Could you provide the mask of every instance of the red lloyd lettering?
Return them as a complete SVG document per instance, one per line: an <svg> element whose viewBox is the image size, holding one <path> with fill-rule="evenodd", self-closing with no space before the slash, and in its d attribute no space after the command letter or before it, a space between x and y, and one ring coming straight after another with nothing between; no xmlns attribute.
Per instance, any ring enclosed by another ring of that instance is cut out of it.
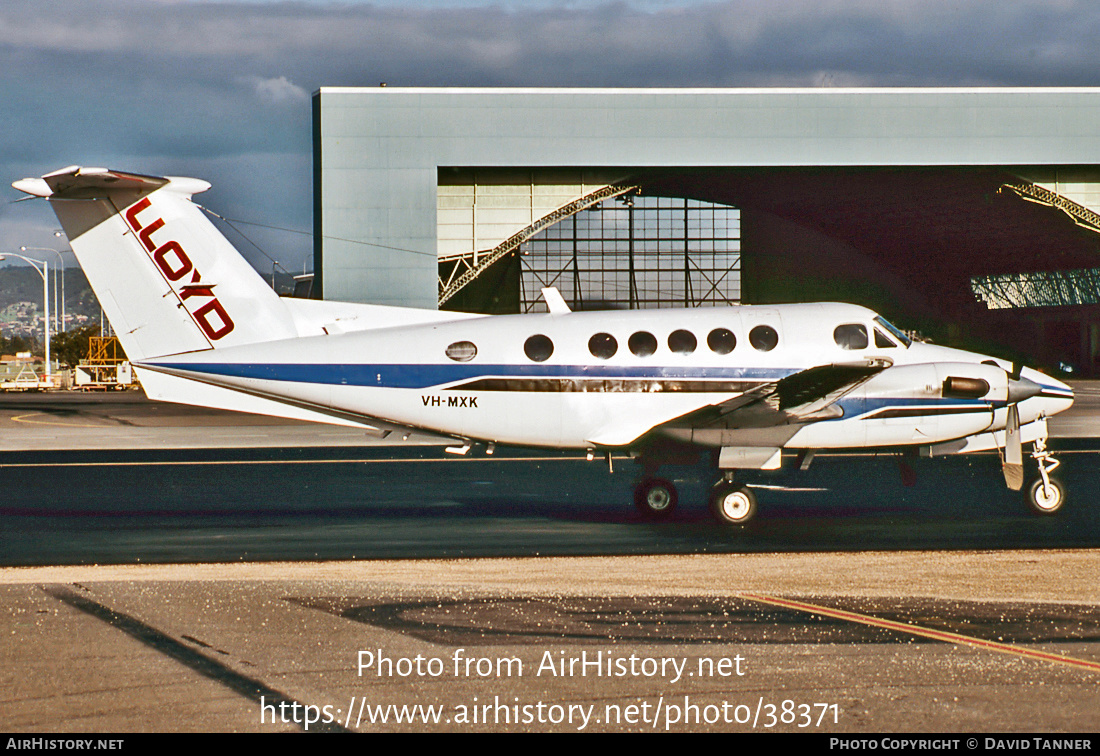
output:
<svg viewBox="0 0 1100 756"><path fill-rule="evenodd" d="M196 323L211 341L219 340L234 330L234 324L229 314L213 294L213 286L199 283L200 276L181 245L176 240L170 240L158 246L152 240L151 236L165 225L163 218L157 218L147 225L142 225L136 216L151 206L150 198L145 197L125 211L124 218L148 252L163 275L172 283L177 282L193 271L191 283L182 287L181 301L197 296L207 296L211 299L195 310L190 312Z"/></svg>

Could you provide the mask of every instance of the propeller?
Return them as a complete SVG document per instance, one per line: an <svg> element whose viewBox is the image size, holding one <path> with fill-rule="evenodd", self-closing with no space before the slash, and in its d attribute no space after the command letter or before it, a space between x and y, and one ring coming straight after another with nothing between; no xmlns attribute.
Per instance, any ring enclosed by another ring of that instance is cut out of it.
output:
<svg viewBox="0 0 1100 756"><path fill-rule="evenodd" d="M1008 415L1006 427L1005 449L1002 467L1005 480L1007 487L1013 490L1021 490L1024 479L1022 444L1019 423L1019 413L1017 404L1013 403L1008 406Z"/></svg>
<svg viewBox="0 0 1100 756"><path fill-rule="evenodd" d="M1023 367L1013 362L1011 372L1008 372L1008 414L1006 426L1005 447L1002 469L1007 487L1013 490L1020 490L1023 486L1024 479L1023 456L1018 407L1019 403L1040 393L1042 389L1040 385L1020 375Z"/></svg>

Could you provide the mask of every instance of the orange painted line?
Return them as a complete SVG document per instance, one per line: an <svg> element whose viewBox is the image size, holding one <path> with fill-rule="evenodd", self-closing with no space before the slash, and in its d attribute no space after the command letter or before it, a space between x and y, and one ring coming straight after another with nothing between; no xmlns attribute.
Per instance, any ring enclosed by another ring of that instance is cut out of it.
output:
<svg viewBox="0 0 1100 756"><path fill-rule="evenodd" d="M947 631L937 630L883 619L867 615L801 602L758 594L748 593L739 593L740 597L775 606L792 609L904 633L950 643L955 643L1017 656L1082 668L1095 672L1100 672L1100 662L1089 661L977 638Z"/></svg>
<svg viewBox="0 0 1100 756"><path fill-rule="evenodd" d="M111 428L116 426L106 425L92 425L31 420L27 419L34 416L46 414L39 412L35 412L12 417L11 421L28 424L72 428Z"/></svg>

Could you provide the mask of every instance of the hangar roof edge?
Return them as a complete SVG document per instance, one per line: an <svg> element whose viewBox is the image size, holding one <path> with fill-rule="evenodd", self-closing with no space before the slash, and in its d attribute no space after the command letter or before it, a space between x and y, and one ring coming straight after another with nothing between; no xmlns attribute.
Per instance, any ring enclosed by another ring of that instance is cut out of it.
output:
<svg viewBox="0 0 1100 756"><path fill-rule="evenodd" d="M827 95L846 94L897 94L901 95L924 94L1086 94L1100 95L1100 87L865 87L708 88L640 87L636 88L530 87L406 87L388 86L334 87L322 86L313 94L471 94L639 94L650 95L701 94L710 95L721 94L738 95L783 94Z"/></svg>

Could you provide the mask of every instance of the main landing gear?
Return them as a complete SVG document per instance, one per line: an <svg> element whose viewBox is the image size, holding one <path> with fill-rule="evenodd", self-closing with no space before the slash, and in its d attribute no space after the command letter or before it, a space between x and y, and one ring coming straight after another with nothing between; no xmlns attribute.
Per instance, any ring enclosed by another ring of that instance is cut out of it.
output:
<svg viewBox="0 0 1100 756"><path fill-rule="evenodd" d="M1063 483L1050 475L1060 464L1046 448L1046 438L1039 438L1034 443L1034 447L1031 455L1038 465L1038 475L1029 484L1024 486L1026 502L1033 513L1044 516L1054 514L1062 508L1065 500L1065 491Z"/></svg>
<svg viewBox="0 0 1100 756"><path fill-rule="evenodd" d="M747 486L733 482L732 471L726 471L722 478L712 489L710 495L710 508L712 513L719 522L730 525L745 525L755 516L758 507L756 495ZM656 520L666 518L672 514L678 504L678 493L674 484L663 478L646 476L636 485L634 493L634 503L639 512L645 517Z"/></svg>
<svg viewBox="0 0 1100 756"><path fill-rule="evenodd" d="M710 509L715 518L722 523L732 525L743 525L750 521L755 515L758 507L756 496L749 487L732 481L732 472L725 472L723 477L712 489L710 497Z"/></svg>
<svg viewBox="0 0 1100 756"><path fill-rule="evenodd" d="M646 477L635 487L634 498L635 506L642 515L655 519L662 519L668 517L676 508L678 501L678 495L674 484L662 478Z"/></svg>

